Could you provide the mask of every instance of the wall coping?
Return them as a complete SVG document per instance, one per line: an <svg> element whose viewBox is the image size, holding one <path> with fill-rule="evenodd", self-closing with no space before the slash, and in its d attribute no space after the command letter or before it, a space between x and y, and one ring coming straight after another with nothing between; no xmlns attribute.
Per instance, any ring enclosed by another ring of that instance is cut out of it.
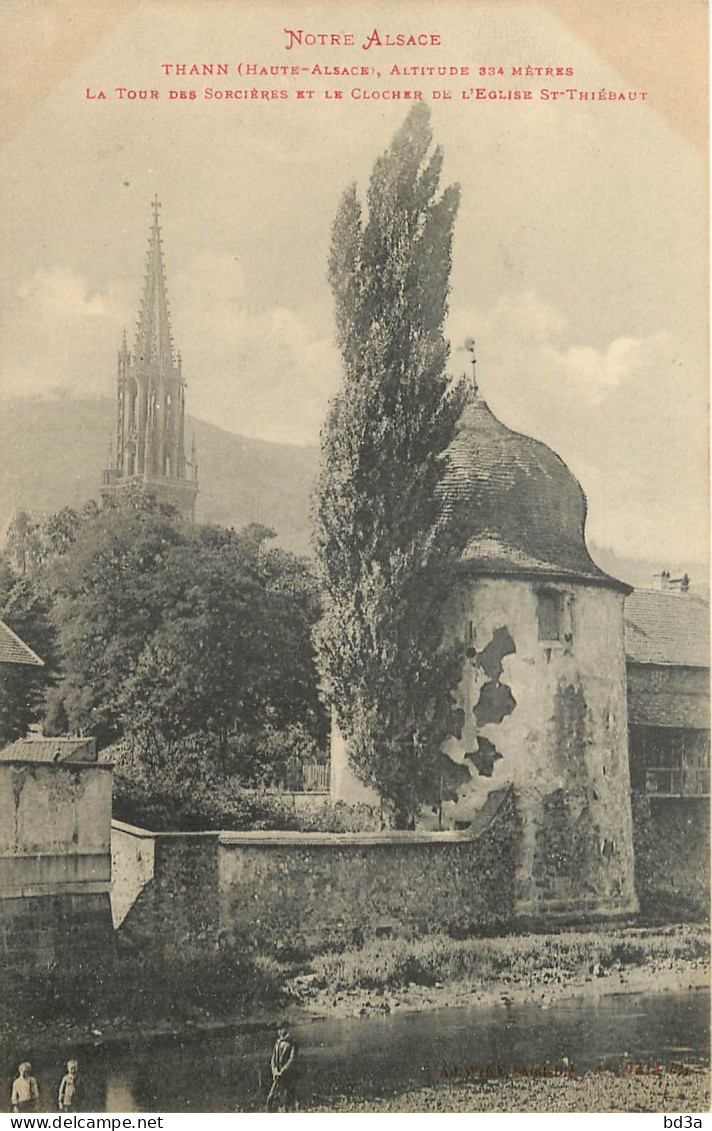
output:
<svg viewBox="0 0 712 1131"><path fill-rule="evenodd" d="M265 795L271 798L279 798L283 797L288 798L301 797L330 798L330 790L263 790L246 788L244 791L245 794L261 796Z"/></svg>
<svg viewBox="0 0 712 1131"><path fill-rule="evenodd" d="M73 771L80 770L96 770L113 771L114 763L108 762L102 762L76 761L68 760L56 762L52 760L9 758L3 758L0 754L0 766L43 767L53 767L60 770L64 769Z"/></svg>
<svg viewBox="0 0 712 1131"><path fill-rule="evenodd" d="M216 837L220 835L219 830L175 831L153 831L112 818L111 824L112 829L129 834L141 839L176 838L203 838Z"/></svg>
<svg viewBox="0 0 712 1131"><path fill-rule="evenodd" d="M310 846L329 845L337 847L343 846L400 845L470 843L475 839L469 832L452 830L436 831L423 831L401 830L381 833L363 832L340 833L322 832L274 831L223 832L219 833L219 843L224 845L279 846Z"/></svg>
<svg viewBox="0 0 712 1131"><path fill-rule="evenodd" d="M669 661L633 659L626 653L626 666L630 668L652 668L650 667L678 670L708 671L711 665L707 664L682 664Z"/></svg>
<svg viewBox="0 0 712 1131"><path fill-rule="evenodd" d="M340 833L287 831L283 830L257 831L152 831L112 818L112 828L141 839L216 838L221 845L242 845L271 847L280 846L309 846L330 845L336 847L347 846L442 844L472 843L475 838L470 832L457 830L423 831L400 830L381 833L363 832Z"/></svg>

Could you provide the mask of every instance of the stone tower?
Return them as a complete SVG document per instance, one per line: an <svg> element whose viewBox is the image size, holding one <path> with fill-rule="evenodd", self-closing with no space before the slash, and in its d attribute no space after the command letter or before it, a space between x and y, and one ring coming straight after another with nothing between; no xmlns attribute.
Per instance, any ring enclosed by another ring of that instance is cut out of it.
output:
<svg viewBox="0 0 712 1131"><path fill-rule="evenodd" d="M101 496L104 501L116 498L132 487L141 486L159 502L173 505L186 520L194 521L198 482L194 440L189 460L186 455L185 436L185 382L180 354L174 350L167 298L159 213L160 204L155 197L142 296L133 353L129 351L125 334L118 355L116 452L104 474Z"/></svg>
<svg viewBox="0 0 712 1131"><path fill-rule="evenodd" d="M515 913L527 917L625 914L638 909L634 887L623 607L630 587L602 572L591 559L585 541L586 498L579 483L558 455L541 442L515 432L497 419L474 386L448 453L449 469L443 488L443 506L468 536L456 583L448 597L444 628L445 642L458 648L463 658L460 683L451 691L460 726L443 746L447 771L437 806L444 827L475 830L505 796L513 796L517 814L514 887ZM332 800L378 804L376 793L358 782L348 763L348 749L335 721L332 732Z"/></svg>
<svg viewBox="0 0 712 1131"><path fill-rule="evenodd" d="M515 432L497 419L475 388L464 411L449 455L450 471L445 484L445 505L463 525L469 539L461 561L459 582L450 599L445 636L465 652L461 682L452 694L461 711L462 729L443 748L462 776L444 810L461 827L483 807L490 794L506 787L513 790L520 824L515 881L515 901L518 914L537 916L627 913L638 909L634 888L623 607L630 587L604 573L590 558L585 539L586 499L580 484L557 454L541 442Z"/></svg>

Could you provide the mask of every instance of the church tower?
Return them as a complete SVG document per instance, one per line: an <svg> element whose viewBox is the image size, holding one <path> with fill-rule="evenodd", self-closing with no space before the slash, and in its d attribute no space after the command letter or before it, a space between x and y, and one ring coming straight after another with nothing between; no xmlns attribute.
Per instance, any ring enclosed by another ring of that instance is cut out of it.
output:
<svg viewBox="0 0 712 1131"><path fill-rule="evenodd" d="M146 270L133 352L129 351L125 332L118 355L116 452L104 474L101 496L104 501L117 498L129 488L140 485L159 501L174 506L186 520L194 521L198 483L194 439L190 459L186 456L185 433L185 384L180 353L174 350L168 307L159 215L160 205L156 196L153 203L153 216L146 263Z"/></svg>

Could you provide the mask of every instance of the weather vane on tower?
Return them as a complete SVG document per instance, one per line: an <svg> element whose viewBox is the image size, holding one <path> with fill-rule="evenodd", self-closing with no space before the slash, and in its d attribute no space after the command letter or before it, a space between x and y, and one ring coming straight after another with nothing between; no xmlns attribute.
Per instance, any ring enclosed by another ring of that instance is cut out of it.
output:
<svg viewBox="0 0 712 1131"><path fill-rule="evenodd" d="M474 392L476 393L478 389L476 375L475 339L469 336L465 341L462 348L471 353L472 375L472 380Z"/></svg>

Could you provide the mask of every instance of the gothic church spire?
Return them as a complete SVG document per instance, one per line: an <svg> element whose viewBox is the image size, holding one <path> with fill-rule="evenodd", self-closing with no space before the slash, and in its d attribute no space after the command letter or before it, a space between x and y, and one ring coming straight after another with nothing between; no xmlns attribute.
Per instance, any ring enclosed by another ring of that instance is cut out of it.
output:
<svg viewBox="0 0 712 1131"><path fill-rule="evenodd" d="M137 361L156 366L160 373L170 372L174 367L175 362L168 304L159 212L161 206L156 195L152 204L153 212L153 221L148 243L144 284L139 311L134 353Z"/></svg>
<svg viewBox="0 0 712 1131"><path fill-rule="evenodd" d="M129 486L139 484L160 501L172 505L186 518L193 520L198 486L194 468L189 468L185 445L185 385L180 354L174 350L170 321L159 213L160 205L156 195L152 204L153 213L133 354L129 352L125 336L118 356L116 458L105 470L101 496L106 502L124 493Z"/></svg>

